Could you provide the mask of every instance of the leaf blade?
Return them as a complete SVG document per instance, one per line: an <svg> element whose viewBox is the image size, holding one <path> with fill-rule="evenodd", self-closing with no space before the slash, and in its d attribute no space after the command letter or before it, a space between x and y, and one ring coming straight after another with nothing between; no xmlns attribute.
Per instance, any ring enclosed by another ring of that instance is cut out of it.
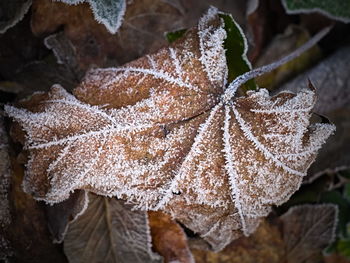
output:
<svg viewBox="0 0 350 263"><path fill-rule="evenodd" d="M86 262L99 262L102 258L104 262L116 262L120 263L125 262L161 262L160 257L152 252L150 246L150 233L149 233L147 216L145 212L135 211L131 211L129 206L113 198L99 197L89 193L90 204L85 213L75 221L70 224L64 243L64 251L71 263Z"/></svg>

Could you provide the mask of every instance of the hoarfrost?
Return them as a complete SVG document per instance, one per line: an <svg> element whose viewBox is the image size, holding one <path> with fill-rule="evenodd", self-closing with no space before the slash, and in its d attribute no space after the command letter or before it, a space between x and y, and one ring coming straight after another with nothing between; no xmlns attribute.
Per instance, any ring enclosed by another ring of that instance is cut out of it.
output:
<svg viewBox="0 0 350 263"><path fill-rule="evenodd" d="M124 15L126 10L126 5L127 5L125 0L112 0L114 1L106 0L55 0L63 2L67 4L71 4L75 5L84 2L88 2L94 15L96 21L100 23L104 24L110 33L115 34L118 30L122 24Z"/></svg>
<svg viewBox="0 0 350 263"><path fill-rule="evenodd" d="M265 70L254 70L238 78L224 91L227 74L223 44L225 36L222 20L218 18L216 8L211 8L201 20L197 29L190 30L183 40L176 42L170 47L132 62L120 68L97 69L90 72L73 96L58 85L53 86L39 113L9 106L5 107L7 114L20 123L27 133L26 147L31 153L24 184L26 192L31 192L37 199L52 203L67 199L70 193L76 189L84 189L98 194L126 199L136 207L145 210L161 210L167 212L208 241L218 251L242 233L248 235L254 231L261 218L268 214L272 205L279 205L288 199L299 187L303 177L316 156L318 150L336 128L330 124L310 124L309 120L316 98L313 89L304 90L296 94L287 91L270 98L267 90L251 91L245 97L233 98L237 83L241 83Z"/></svg>

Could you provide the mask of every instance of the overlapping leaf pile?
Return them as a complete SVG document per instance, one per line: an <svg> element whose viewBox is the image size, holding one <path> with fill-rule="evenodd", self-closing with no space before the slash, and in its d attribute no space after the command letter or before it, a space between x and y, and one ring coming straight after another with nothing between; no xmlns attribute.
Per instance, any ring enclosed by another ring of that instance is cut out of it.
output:
<svg viewBox="0 0 350 263"><path fill-rule="evenodd" d="M225 96L228 72L223 44L226 37L224 25L215 8L211 8L201 19L197 28L189 30L183 38L152 55L148 55L119 68L97 69L89 72L80 86L74 90L74 96L68 93L60 85L55 85L34 109L29 110L6 106L6 113L19 122L27 134L25 147L30 151L27 174L24 181L24 189L38 199L51 203L56 203L67 199L72 191L79 189L127 200L138 208L146 210L160 210L168 213L210 243L213 249L220 250L237 237L250 234L255 230L261 218L269 213L272 205L279 205L285 201L299 188L302 178L315 158L318 150L335 128L332 124L309 124L316 97L313 89L307 89L295 94L286 91L271 98L265 89L248 92L246 96L228 100Z"/></svg>

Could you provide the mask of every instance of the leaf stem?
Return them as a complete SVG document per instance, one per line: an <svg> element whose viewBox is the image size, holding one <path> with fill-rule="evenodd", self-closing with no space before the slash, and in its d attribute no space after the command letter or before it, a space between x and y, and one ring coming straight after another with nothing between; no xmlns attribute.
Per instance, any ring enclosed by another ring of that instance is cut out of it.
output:
<svg viewBox="0 0 350 263"><path fill-rule="evenodd" d="M243 74L239 76L231 82L223 95L222 100L225 103L233 98L238 88L249 80L262 75L269 72L290 61L296 58L302 54L313 46L318 42L326 35L328 34L332 27L333 26L328 26L320 31L308 41L297 49L288 55L277 61L272 63L250 71Z"/></svg>

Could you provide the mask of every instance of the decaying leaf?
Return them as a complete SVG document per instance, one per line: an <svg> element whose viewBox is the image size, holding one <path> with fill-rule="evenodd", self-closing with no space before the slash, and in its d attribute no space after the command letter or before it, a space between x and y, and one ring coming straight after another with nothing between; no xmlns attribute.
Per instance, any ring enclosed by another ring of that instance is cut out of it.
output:
<svg viewBox="0 0 350 263"><path fill-rule="evenodd" d="M254 233L248 237L242 237L234 241L218 254L211 251L204 250L192 249L196 262L205 263L278 263L285 262L285 253L282 235L279 229L279 224L275 222L270 223L266 220L262 220L262 222Z"/></svg>
<svg viewBox="0 0 350 263"><path fill-rule="evenodd" d="M169 32L180 29L193 27L197 22L202 13L211 5L217 6L221 9L233 14L235 18L240 24L244 23L243 11L245 7L245 0L228 1L224 0L189 0L185 1L173 0L138 0L128 1L126 12L124 17L124 21L117 34L111 35L104 26L96 22L88 4L84 3L77 5L67 5L57 1L33 0L32 14L31 19L32 30L35 35L44 35L53 34L62 29L65 36L73 45L76 53L76 60L80 70L84 71L93 66L101 67L118 66L147 54L155 51L167 44L164 36L164 32Z"/></svg>
<svg viewBox="0 0 350 263"><path fill-rule="evenodd" d="M323 205L305 205L293 207L281 217L283 224L283 237L286 248L286 262L290 263L311 262L319 262L319 258L321 255L321 251L326 247L334 240L337 221L337 212L338 214L337 206L329 204Z"/></svg>
<svg viewBox="0 0 350 263"><path fill-rule="evenodd" d="M153 249L164 257L165 262L172 262L191 263L195 263L191 252L188 246L188 241L185 233L181 226L173 220L172 220L170 216L161 212L150 211L148 214L149 218L149 222L152 238Z"/></svg>
<svg viewBox="0 0 350 263"><path fill-rule="evenodd" d="M320 258L322 254L322 250L333 241L337 222L337 207L333 205L304 205L293 207L286 213L272 221L263 220L255 232L250 237L242 237L234 241L219 253L215 253L208 251L193 249L192 251L197 262L210 263L266 263L274 262L278 263L282 262L289 263L316 263L321 262Z"/></svg>
<svg viewBox="0 0 350 263"><path fill-rule="evenodd" d="M161 262L161 258L151 250L151 239L146 212L136 211L131 211L131 206L120 200L89 194L89 206L83 215L69 225L68 231L64 241L64 251L68 258L70 263L91 262L107 262L126 263L133 262L137 263L152 262Z"/></svg>
<svg viewBox="0 0 350 263"><path fill-rule="evenodd" d="M58 243L62 242L64 238L68 228L69 223L75 220L84 213L88 205L88 195L86 191L78 190L72 193L68 199L62 202L52 205L47 205L45 208L47 216L48 223L49 229L53 238L53 243Z"/></svg>
<svg viewBox="0 0 350 263"><path fill-rule="evenodd" d="M99 194L126 199L136 207L146 210L158 210L168 213L210 243L213 249L220 250L237 237L250 234L256 229L261 218L269 213L272 205L278 205L284 202L297 190L306 171L315 158L317 151L335 129L332 124L310 123L310 118L316 98L312 88L297 93L283 92L271 98L265 89L248 92L246 96L234 98L231 85L226 89L227 67L223 42L226 37L223 21L219 18L217 9L212 8L200 20L197 28L190 29L183 38L154 54L145 56L122 67L92 70L78 88L74 90L74 96L68 93L60 85L55 85L35 111L6 106L7 114L21 124L27 135L25 147L30 151L27 176L24 181L24 190L39 200L54 203L67 199L73 190L82 189ZM241 77L234 83L240 83Z"/></svg>
<svg viewBox="0 0 350 263"><path fill-rule="evenodd" d="M60 1L69 4L75 5L84 2L89 2L90 6L96 20L100 23L104 24L108 31L113 34L117 32L122 23L126 8L126 0L117 0L113 1L105 0L58 0Z"/></svg>
<svg viewBox="0 0 350 263"><path fill-rule="evenodd" d="M44 35L56 33L58 30L63 29L64 35L71 43L75 51L77 65L80 71L85 71L93 65L101 67L109 65L120 65L132 60L145 54L158 49L167 43L163 35L165 31L169 31L184 27L183 23L184 19L179 11L172 5L162 0L135 0L128 5L123 24L118 33L113 35L102 25L96 22L88 4L84 3L77 5L67 5L58 1L33 0L33 12L31 19L32 30L35 35Z"/></svg>

